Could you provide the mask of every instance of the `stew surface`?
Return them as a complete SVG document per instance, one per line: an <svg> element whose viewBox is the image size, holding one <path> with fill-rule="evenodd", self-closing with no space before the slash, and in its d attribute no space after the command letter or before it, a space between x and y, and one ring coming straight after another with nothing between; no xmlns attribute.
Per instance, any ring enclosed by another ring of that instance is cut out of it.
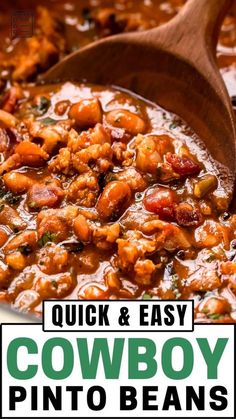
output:
<svg viewBox="0 0 236 419"><path fill-rule="evenodd" d="M128 92L106 87L73 84L69 82L62 85L38 86L33 83L27 83L66 54L100 37L124 31L148 29L166 21L177 13L185 1L110 1L52 2L34 1L36 10L34 34L32 38L11 40L8 36L10 13L19 8L33 7L25 1L12 2L12 7L1 5L1 30L4 40L1 51L0 162L0 299L20 310L40 315L42 300L50 298L109 299L142 298L181 299L194 299L196 322L236 322L236 216L227 212L230 200L224 174L212 159L197 136L176 116ZM235 70L235 19L233 10L224 23L218 49L218 59L234 104Z"/></svg>

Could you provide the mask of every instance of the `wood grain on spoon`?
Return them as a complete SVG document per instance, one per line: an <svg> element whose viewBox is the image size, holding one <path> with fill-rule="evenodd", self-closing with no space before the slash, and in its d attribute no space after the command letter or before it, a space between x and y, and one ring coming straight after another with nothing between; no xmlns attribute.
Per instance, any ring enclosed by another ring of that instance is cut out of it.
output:
<svg viewBox="0 0 236 419"><path fill-rule="evenodd" d="M175 18L163 26L148 31L116 35L96 42L68 56L48 71L41 79L46 82L70 80L101 84L115 84L133 91L177 114L185 120L205 142L207 147L215 159L229 169L226 173L231 191L233 192L235 177L236 138L234 116L228 94L216 64L215 53L220 26L231 1L227 0L189 0Z"/></svg>

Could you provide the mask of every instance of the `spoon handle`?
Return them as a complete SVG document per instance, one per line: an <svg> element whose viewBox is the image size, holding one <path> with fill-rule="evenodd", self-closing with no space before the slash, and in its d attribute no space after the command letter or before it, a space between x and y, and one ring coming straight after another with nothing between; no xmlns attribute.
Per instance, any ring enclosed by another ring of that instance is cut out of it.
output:
<svg viewBox="0 0 236 419"><path fill-rule="evenodd" d="M141 42L145 40L147 43L158 44L159 48L161 43L164 48L168 48L168 50L186 57L191 57L191 61L194 61L199 53L206 52L208 56L211 55L215 60L215 55L217 42L221 25L226 13L230 6L233 0L188 0L187 2L176 16L172 20L160 27L148 31L141 34Z"/></svg>
<svg viewBox="0 0 236 419"><path fill-rule="evenodd" d="M185 6L176 17L176 22L172 21L172 24L176 25L177 33L178 35L182 35L182 41L186 38L198 39L203 39L208 46L211 47L212 52L215 53L217 43L222 22L233 0L188 0Z"/></svg>

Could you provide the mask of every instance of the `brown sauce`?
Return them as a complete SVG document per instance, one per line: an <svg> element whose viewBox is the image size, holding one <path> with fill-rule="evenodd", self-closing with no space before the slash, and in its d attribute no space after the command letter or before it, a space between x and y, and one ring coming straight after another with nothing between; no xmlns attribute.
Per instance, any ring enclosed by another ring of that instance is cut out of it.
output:
<svg viewBox="0 0 236 419"><path fill-rule="evenodd" d="M176 299L194 299L196 321L213 322L235 322L236 264L235 215L227 212L230 199L222 171L211 158L200 140L179 118L129 92L106 87L72 84L41 86L26 83L66 54L98 38L125 31L147 29L163 23L175 15L185 1L108 1L52 2L35 1L35 36L26 40L9 38L9 21L12 11L22 8L32 8L32 2L18 1L0 7L0 30L5 39L0 52L2 89L0 116L1 189L0 216L0 299L18 309L40 315L42 300L46 298L113 299L139 298ZM234 9L225 20L218 47L218 61L231 95L234 96L236 26Z"/></svg>

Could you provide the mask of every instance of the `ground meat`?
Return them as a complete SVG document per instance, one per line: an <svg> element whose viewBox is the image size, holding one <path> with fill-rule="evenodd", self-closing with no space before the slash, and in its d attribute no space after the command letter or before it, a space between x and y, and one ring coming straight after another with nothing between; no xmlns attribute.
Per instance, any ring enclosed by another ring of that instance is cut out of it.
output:
<svg viewBox="0 0 236 419"><path fill-rule="evenodd" d="M112 149L110 143L104 143L103 145L97 144L92 145L86 148L79 151L72 156L72 161L74 169L80 173L90 172L91 168L97 172L105 172L109 170L112 165Z"/></svg>
<svg viewBox="0 0 236 419"><path fill-rule="evenodd" d="M72 164L71 153L69 149L67 148L61 148L58 155L54 158L50 162L48 167L51 172L60 173L62 173L66 175L69 175L72 170Z"/></svg>
<svg viewBox="0 0 236 419"><path fill-rule="evenodd" d="M135 263L134 267L135 277L135 281L140 284L143 285L149 285L151 282L152 277L154 272L155 272L156 268L155 264L150 260L148 259L144 260L140 260Z"/></svg>
<svg viewBox="0 0 236 419"><path fill-rule="evenodd" d="M144 178L138 171L138 170L133 167L129 167L124 170L114 175L117 180L123 181L129 185L130 189L136 192L138 191L142 191L146 188L147 184L147 183L144 179Z"/></svg>
<svg viewBox="0 0 236 419"><path fill-rule="evenodd" d="M187 284L191 289L193 291L198 291L202 292L211 291L220 287L221 285L221 280L218 275L216 270L209 270L205 267L199 267L195 272L188 277Z"/></svg>
<svg viewBox="0 0 236 419"><path fill-rule="evenodd" d="M50 275L59 273L66 269L69 260L69 256L67 250L60 246L56 245L53 243L49 244L51 245L46 246L39 251L37 257L37 263L39 267L40 270L46 274Z"/></svg>
<svg viewBox="0 0 236 419"><path fill-rule="evenodd" d="M38 279L35 284L35 289L38 294L44 299L51 298L64 298L71 293L76 284L72 277L70 273L66 272L67 273L62 273L54 275L45 276L45 275Z"/></svg>
<svg viewBox="0 0 236 419"><path fill-rule="evenodd" d="M120 227L118 223L115 223L115 224L99 227L94 226L92 239L98 248L105 249L109 249L111 246L111 244L115 243L118 238L120 234Z"/></svg>
<svg viewBox="0 0 236 419"><path fill-rule="evenodd" d="M78 205L84 206L89 208L95 206L99 193L99 189L98 180L96 176L91 173L87 173L79 176L71 183L68 189L67 193L67 197L68 201L74 202Z"/></svg>

